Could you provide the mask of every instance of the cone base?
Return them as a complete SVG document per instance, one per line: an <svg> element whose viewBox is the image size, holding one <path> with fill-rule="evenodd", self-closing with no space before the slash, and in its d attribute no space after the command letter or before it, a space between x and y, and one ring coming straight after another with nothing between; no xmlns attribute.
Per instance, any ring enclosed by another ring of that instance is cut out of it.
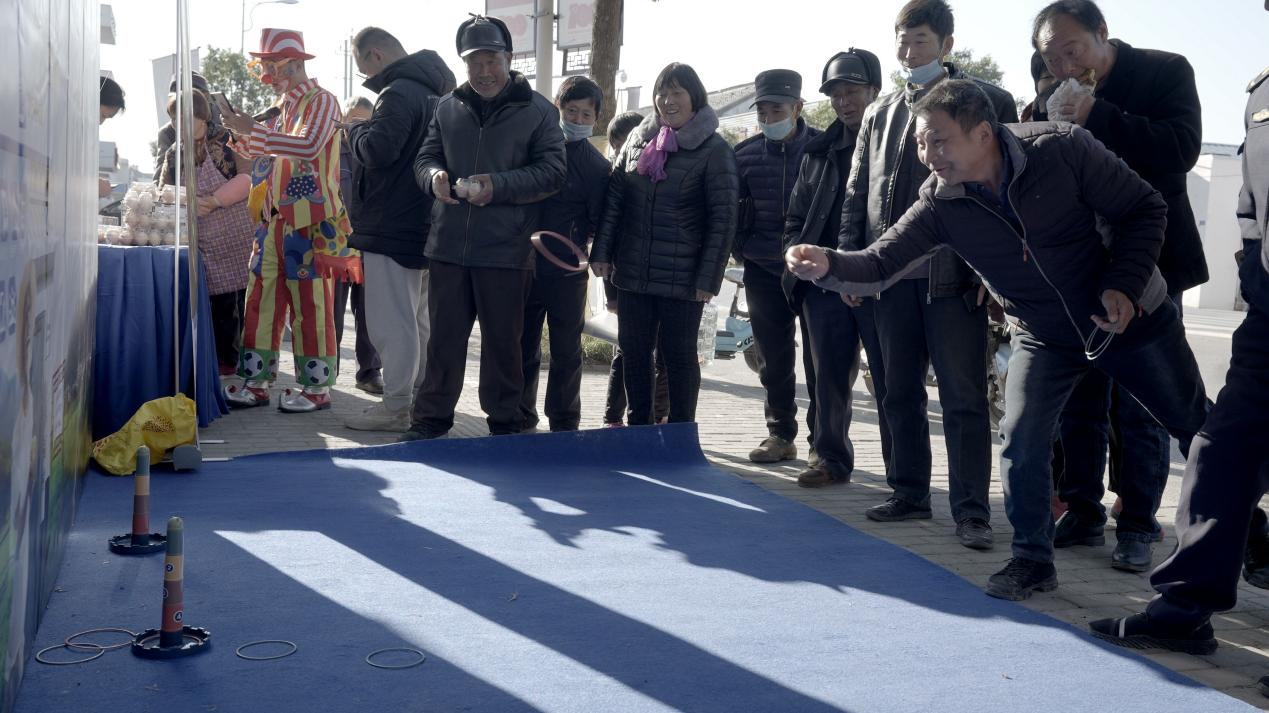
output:
<svg viewBox="0 0 1269 713"><path fill-rule="evenodd" d="M178 658L192 655L209 650L211 646L210 632L202 628L186 626L182 629L183 642L180 646L164 648L159 646L160 634L160 629L149 629L137 635L132 642L131 651L136 657L151 659L167 659Z"/></svg>
<svg viewBox="0 0 1269 713"><path fill-rule="evenodd" d="M136 555L149 554L165 550L167 538L164 534L156 533L150 533L150 543L146 545L132 545L132 534L126 534L113 537L109 539L109 547L112 552L122 555Z"/></svg>

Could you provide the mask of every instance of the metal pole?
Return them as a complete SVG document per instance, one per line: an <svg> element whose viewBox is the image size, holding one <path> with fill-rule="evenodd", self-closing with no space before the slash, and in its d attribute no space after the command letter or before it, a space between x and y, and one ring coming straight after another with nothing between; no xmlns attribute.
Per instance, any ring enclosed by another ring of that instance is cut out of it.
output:
<svg viewBox="0 0 1269 713"><path fill-rule="evenodd" d="M555 16L554 7L554 0L537 0L536 29L536 54L535 58L536 70L535 88L540 93L548 97L553 96L553 62L555 50L553 32Z"/></svg>
<svg viewBox="0 0 1269 713"><path fill-rule="evenodd" d="M177 0L178 63L180 94L177 135L184 144L178 151L178 168L176 247L177 272L175 282L179 292L179 257L181 216L185 215L189 237L187 246L188 278L189 331L191 342L191 372L192 396L197 414L198 392L199 342L198 337L199 300L201 275L198 253L197 211L193 209L197 204L197 185L195 160L192 71L189 59L190 40L188 0ZM177 341L176 362L176 392L180 393L181 365L179 331L179 299L174 302L173 317ZM182 182L185 187L186 204L182 205L180 198ZM195 444L198 445L198 432L195 428Z"/></svg>

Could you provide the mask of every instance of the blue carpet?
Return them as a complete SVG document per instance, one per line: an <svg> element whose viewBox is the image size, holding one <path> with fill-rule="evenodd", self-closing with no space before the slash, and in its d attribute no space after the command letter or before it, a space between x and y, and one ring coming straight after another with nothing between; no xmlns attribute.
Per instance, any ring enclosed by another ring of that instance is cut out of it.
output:
<svg viewBox="0 0 1269 713"><path fill-rule="evenodd" d="M186 623L212 630L214 649L181 661L146 661L117 650L82 666L51 667L29 662L17 711L245 711L559 711L637 713L648 711L947 711L1247 711L1255 709L1040 614L987 597L971 584L905 551L708 465L701 455L693 425L403 444L363 449L265 455L208 465L198 474L155 474L153 489L155 523L177 513L186 520ZM86 487L58 585L36 641L40 648L91 626L158 627L163 557L123 558L109 554L105 540L129 527L131 479L92 477ZM428 653L424 665L404 670L377 670L362 661L370 651L390 646L414 646ZM250 662L234 657L236 646L260 639L292 639L299 653L277 662Z"/></svg>

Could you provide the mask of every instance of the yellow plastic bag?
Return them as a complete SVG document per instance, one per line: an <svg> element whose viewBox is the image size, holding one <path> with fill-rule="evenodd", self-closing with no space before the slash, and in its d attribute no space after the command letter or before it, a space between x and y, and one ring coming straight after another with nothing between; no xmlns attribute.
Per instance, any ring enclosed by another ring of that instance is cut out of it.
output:
<svg viewBox="0 0 1269 713"><path fill-rule="evenodd" d="M153 462L162 461L169 451L177 446L195 443L197 423L195 402L182 394L171 397L164 397L144 403L133 416L119 431L95 442L93 448L93 457L104 470L116 475L130 475L135 471L137 449L143 445L149 447Z"/></svg>

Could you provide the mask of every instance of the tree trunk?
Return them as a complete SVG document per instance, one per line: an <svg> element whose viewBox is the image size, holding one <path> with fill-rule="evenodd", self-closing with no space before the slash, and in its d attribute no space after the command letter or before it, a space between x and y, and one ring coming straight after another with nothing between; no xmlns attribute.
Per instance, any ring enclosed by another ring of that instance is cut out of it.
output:
<svg viewBox="0 0 1269 713"><path fill-rule="evenodd" d="M595 135L605 135L608 123L617 112L616 77L620 56L620 35L623 0L595 0L591 50L591 77L599 86L603 92L604 102L596 122Z"/></svg>

